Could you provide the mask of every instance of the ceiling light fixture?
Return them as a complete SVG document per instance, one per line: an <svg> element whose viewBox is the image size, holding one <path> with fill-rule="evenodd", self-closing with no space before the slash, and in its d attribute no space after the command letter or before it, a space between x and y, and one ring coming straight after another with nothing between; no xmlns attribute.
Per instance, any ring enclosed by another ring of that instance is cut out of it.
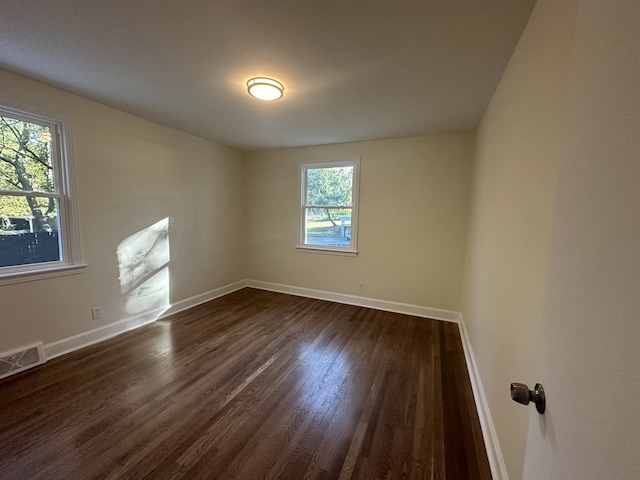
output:
<svg viewBox="0 0 640 480"><path fill-rule="evenodd" d="M284 91L284 86L279 82L273 79L264 77L254 77L247 81L247 90L250 95L261 100L271 101L280 99L283 95Z"/></svg>

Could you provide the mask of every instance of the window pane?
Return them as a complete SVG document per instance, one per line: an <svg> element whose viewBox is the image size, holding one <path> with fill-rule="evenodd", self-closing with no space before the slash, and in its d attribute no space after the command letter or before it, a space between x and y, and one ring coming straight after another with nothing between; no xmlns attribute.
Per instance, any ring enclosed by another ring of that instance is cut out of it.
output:
<svg viewBox="0 0 640 480"><path fill-rule="evenodd" d="M5 116L0 116L0 190L55 192L53 174L51 136L50 127L20 120Z"/></svg>
<svg viewBox="0 0 640 480"><path fill-rule="evenodd" d="M305 244L312 245L347 247L351 247L351 209L323 208L324 209L307 208L305 222Z"/></svg>
<svg viewBox="0 0 640 480"><path fill-rule="evenodd" d="M0 267L7 267L40 263L62 261L58 225L58 200L54 198L0 195Z"/></svg>
<svg viewBox="0 0 640 480"><path fill-rule="evenodd" d="M315 168L311 168L307 170L307 196L306 201L309 206L319 205L328 206L348 206L352 204L353 170L353 166L343 166L341 167Z"/></svg>

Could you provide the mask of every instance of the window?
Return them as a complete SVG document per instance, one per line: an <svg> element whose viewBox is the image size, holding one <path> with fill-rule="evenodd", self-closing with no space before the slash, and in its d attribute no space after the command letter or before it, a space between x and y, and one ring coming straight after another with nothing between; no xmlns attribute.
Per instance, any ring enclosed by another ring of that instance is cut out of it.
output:
<svg viewBox="0 0 640 480"><path fill-rule="evenodd" d="M5 278L13 275L67 269L77 261L75 237L72 233L72 225L69 182L69 168L65 154L61 123L33 115L0 108L0 277Z"/></svg>
<svg viewBox="0 0 640 480"><path fill-rule="evenodd" d="M300 242L299 249L317 250L357 254L357 211L359 168L359 158L350 160L321 163L302 163L301 168L301 185Z"/></svg>

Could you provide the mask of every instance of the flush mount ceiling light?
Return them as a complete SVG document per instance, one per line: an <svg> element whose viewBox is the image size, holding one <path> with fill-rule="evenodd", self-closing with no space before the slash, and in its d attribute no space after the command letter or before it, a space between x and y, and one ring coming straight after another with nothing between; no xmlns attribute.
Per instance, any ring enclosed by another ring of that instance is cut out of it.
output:
<svg viewBox="0 0 640 480"><path fill-rule="evenodd" d="M247 90L250 95L261 100L271 101L280 99L283 95L284 91L284 86L276 80L264 77L254 77L247 81Z"/></svg>

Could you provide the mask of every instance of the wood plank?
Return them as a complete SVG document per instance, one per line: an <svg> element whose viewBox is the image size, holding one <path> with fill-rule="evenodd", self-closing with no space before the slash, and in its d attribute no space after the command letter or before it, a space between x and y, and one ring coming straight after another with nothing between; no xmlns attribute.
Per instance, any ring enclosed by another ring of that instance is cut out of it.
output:
<svg viewBox="0 0 640 480"><path fill-rule="evenodd" d="M490 471L456 324L246 288L102 343L55 359L34 369L0 381L0 470L3 479L332 479L491 479Z"/></svg>

